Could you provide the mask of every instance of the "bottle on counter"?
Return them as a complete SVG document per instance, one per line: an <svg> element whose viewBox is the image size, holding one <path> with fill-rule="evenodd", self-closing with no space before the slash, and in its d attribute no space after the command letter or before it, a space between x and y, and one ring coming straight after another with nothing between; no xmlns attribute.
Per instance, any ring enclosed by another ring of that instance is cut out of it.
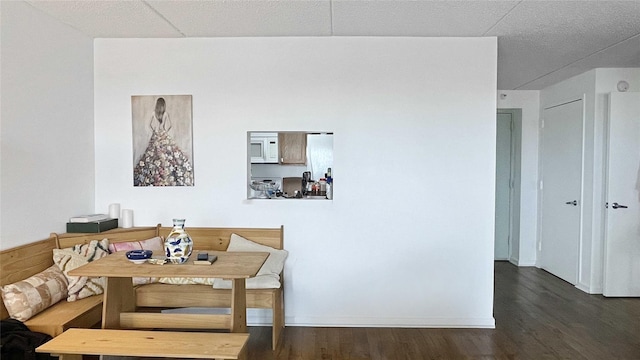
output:
<svg viewBox="0 0 640 360"><path fill-rule="evenodd" d="M310 187L311 181L311 172L307 171L306 170L303 174L301 188L302 195L307 195L307 193L311 191L311 185Z"/></svg>
<svg viewBox="0 0 640 360"><path fill-rule="evenodd" d="M333 193L332 195L333 189L333 179L331 173L331 168L328 168L326 175L325 173L326 187L326 198L328 199L332 199L333 197Z"/></svg>

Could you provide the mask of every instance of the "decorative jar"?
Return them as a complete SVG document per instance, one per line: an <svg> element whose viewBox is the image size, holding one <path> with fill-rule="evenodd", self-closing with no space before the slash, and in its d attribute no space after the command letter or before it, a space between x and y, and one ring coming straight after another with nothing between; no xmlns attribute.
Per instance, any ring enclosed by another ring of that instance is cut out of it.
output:
<svg viewBox="0 0 640 360"><path fill-rule="evenodd" d="M165 248L166 258L171 262L177 264L185 263L188 259L192 252L193 246L193 242L189 234L184 229L185 219L173 219L173 228L165 240Z"/></svg>

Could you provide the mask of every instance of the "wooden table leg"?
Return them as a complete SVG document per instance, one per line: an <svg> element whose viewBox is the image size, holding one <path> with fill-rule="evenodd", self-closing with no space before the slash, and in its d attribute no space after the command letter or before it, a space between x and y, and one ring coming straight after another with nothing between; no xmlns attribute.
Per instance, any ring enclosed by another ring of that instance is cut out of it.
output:
<svg viewBox="0 0 640 360"><path fill-rule="evenodd" d="M120 329L120 313L125 312L131 312L135 311L135 295L133 285L132 278L106 278L106 285L104 293L102 323L102 329Z"/></svg>
<svg viewBox="0 0 640 360"><path fill-rule="evenodd" d="M247 333L246 316L246 282L244 278L234 279L232 281L231 311L231 332L243 333ZM246 349L239 355L238 360L247 360L247 353Z"/></svg>
<svg viewBox="0 0 640 360"><path fill-rule="evenodd" d="M233 279L232 282L231 315L231 332L238 332L245 333L247 332L246 317L246 283L244 277L239 279Z"/></svg>
<svg viewBox="0 0 640 360"><path fill-rule="evenodd" d="M83 358L83 356L79 354L60 354L59 356L59 360L82 360Z"/></svg>

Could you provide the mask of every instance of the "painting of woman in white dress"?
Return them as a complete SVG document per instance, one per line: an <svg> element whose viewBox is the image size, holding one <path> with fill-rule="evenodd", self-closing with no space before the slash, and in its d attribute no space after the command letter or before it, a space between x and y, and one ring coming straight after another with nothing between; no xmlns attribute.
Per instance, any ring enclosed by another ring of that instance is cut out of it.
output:
<svg viewBox="0 0 640 360"><path fill-rule="evenodd" d="M133 144L133 182L134 186L194 186L192 155L192 104L190 95L167 95L165 96L132 96Z"/></svg>

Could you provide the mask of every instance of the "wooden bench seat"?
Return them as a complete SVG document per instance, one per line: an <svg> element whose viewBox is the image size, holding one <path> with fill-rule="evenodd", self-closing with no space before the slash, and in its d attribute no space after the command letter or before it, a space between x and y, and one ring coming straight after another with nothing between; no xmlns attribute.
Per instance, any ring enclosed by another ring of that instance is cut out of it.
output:
<svg viewBox="0 0 640 360"><path fill-rule="evenodd" d="M61 301L26 321L24 323L31 331L45 333L54 337L62 333L69 328L90 328L97 325L101 322L102 314L102 302L103 296L97 295L82 299L73 302Z"/></svg>
<svg viewBox="0 0 640 360"><path fill-rule="evenodd" d="M81 360L83 355L100 355L123 356L184 358L211 359L238 359L244 350L249 337L247 333L216 333L194 332L96 329L69 329L59 336L37 348L36 352L61 355L61 360Z"/></svg>

